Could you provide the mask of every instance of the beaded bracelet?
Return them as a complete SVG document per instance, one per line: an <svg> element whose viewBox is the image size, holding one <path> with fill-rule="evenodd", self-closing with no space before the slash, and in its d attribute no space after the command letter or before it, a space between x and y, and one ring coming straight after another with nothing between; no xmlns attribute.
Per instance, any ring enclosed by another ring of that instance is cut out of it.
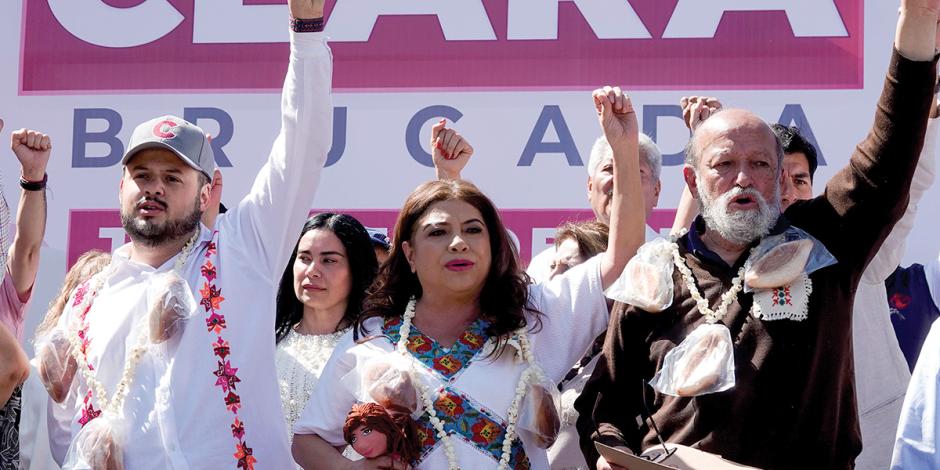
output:
<svg viewBox="0 0 940 470"><path fill-rule="evenodd" d="M325 23L323 17L311 19L292 18L290 20L290 26L292 31L297 33L320 32L324 31Z"/></svg>

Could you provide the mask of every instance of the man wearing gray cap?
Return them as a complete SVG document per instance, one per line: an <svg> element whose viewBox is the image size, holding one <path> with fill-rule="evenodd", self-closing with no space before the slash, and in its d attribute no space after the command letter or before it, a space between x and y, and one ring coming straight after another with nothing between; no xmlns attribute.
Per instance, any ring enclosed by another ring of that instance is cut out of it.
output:
<svg viewBox="0 0 940 470"><path fill-rule="evenodd" d="M291 0L291 57L282 97L282 127L266 164L260 171L249 194L239 204L219 216L212 231L199 223L210 204L210 183L216 168L208 138L200 128L172 115L161 117L137 126L129 143L120 184L121 221L132 242L116 250L110 266L77 289L54 333L67 339L63 373L51 375L51 390L68 390L50 408L50 435L54 456L66 468L201 469L220 468L294 468L278 396L274 364L274 344L271 329L276 281L292 249L296 231L308 213L331 140L331 54L323 36L323 0Z"/></svg>

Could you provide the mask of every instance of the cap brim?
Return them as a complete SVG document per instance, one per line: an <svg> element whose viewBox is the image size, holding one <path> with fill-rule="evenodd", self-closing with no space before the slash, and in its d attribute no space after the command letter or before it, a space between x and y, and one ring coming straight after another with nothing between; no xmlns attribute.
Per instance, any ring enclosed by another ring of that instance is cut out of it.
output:
<svg viewBox="0 0 940 470"><path fill-rule="evenodd" d="M124 155L121 161L121 164L126 166L129 160L133 158L138 152L149 149L154 149L154 148L167 150L171 152L192 168L207 176L211 180L213 176L208 174L194 162L176 149L168 144L158 141L152 141L148 142L144 142L127 150Z"/></svg>

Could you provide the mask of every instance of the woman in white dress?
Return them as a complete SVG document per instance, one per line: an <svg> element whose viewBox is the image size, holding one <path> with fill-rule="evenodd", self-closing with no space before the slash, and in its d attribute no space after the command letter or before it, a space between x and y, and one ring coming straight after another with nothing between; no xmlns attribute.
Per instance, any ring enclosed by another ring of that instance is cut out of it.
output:
<svg viewBox="0 0 940 470"><path fill-rule="evenodd" d="M323 368L343 334L349 331L359 314L365 292L374 279L378 265L367 230L354 218L344 214L321 213L309 218L302 229L300 237L281 280L277 297L275 334L277 343L275 358L281 398L288 433L293 436L292 427L306 404Z"/></svg>
<svg viewBox="0 0 940 470"><path fill-rule="evenodd" d="M644 239L644 212L639 173L636 117L628 99L618 89L606 88L593 94L603 129L615 152L609 250L547 283L533 286L519 268L515 249L493 203L473 185L461 180L424 183L409 196L397 220L392 250L364 304L363 313L352 333L344 336L321 376L321 381L296 425L292 451L296 461L306 469L404 468L392 455L350 462L335 449L344 445L342 429L351 405L363 401L381 401L367 385L377 367L399 368L398 381L385 384L394 391L405 392L409 389L395 384L413 384L421 457L408 464L417 469L549 468L545 448L551 440L545 418L557 412L553 406L545 406L544 393L554 388L607 324L607 309L603 291L618 276Z"/></svg>

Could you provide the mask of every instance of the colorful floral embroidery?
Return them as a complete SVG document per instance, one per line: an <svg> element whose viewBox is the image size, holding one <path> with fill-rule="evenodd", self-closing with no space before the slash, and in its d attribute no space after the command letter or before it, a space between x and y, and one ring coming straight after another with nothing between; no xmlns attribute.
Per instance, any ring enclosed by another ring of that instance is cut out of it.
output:
<svg viewBox="0 0 940 470"><path fill-rule="evenodd" d="M218 368L214 373L218 378L216 382L216 386L220 386L224 392L228 392L230 388L233 392L236 388L236 384L241 381L236 374L238 369L231 366L229 361L218 361Z"/></svg>
<svg viewBox="0 0 940 470"><path fill-rule="evenodd" d="M207 331L215 334L217 339L211 343L213 354L218 358L216 370L212 371L212 375L216 377L215 385L221 389L226 409L235 415L233 422L230 426L233 437L236 441L236 451L233 455L239 469L253 470L257 460L253 455L252 448L248 446L245 437L245 425L238 415L242 405L240 397L236 392L236 385L242 380L237 376L238 368L233 366L230 361L225 359L231 354L230 343L223 338L222 333L227 327L225 316L220 311L224 298L221 290L215 283L218 274L216 266L212 262L211 257L217 254L217 246L214 239L219 232L214 232L213 240L208 243L205 259L200 271L205 282L200 292L202 298L200 302L207 314L206 322Z"/></svg>
<svg viewBox="0 0 940 470"><path fill-rule="evenodd" d="M458 339L456 343L449 349L444 348L431 338L423 334L412 324L411 328L407 348L416 359L430 369L434 371L445 381L452 382L460 372L468 367L474 358L483 348L488 338L486 331L491 323L482 319L477 319ZM383 333L393 344L397 343L400 337L401 317L394 317L386 320L383 326Z"/></svg>
<svg viewBox="0 0 940 470"><path fill-rule="evenodd" d="M90 370L94 370L94 368L87 359L87 352L91 339L88 333L89 327L87 320L87 316L91 308L92 302L89 302L85 310L79 313L79 317L80 327L77 332L81 342L80 352L84 356ZM84 398L82 408L82 414L77 422L83 427L96 418L101 415L102 411L94 408L92 401L93 391L89 389ZM91 281L89 280L82 283L76 290L74 307L79 305L84 299L85 295L97 295L95 292L88 294L88 289Z"/></svg>
<svg viewBox="0 0 940 470"><path fill-rule="evenodd" d="M92 391L89 389L84 399L84 403L82 411L82 415L77 422L83 427L89 422L94 419L101 415L101 410L95 410L91 401Z"/></svg>
<svg viewBox="0 0 940 470"><path fill-rule="evenodd" d="M492 457L497 461L501 458L503 438L506 431L506 423L481 405L473 401L469 397L450 388L439 390L435 405L439 417L444 421L444 428L450 436L458 436ZM422 446L421 461L438 445L439 441L426 413L417 420L418 436ZM520 440L517 438L513 441L510 468L523 470L529 468L530 464Z"/></svg>
<svg viewBox="0 0 940 470"><path fill-rule="evenodd" d="M790 291L790 286L784 286L786 287L775 288L773 289L772 296L773 301L778 305L784 306L785 305L792 305L792 299Z"/></svg>

